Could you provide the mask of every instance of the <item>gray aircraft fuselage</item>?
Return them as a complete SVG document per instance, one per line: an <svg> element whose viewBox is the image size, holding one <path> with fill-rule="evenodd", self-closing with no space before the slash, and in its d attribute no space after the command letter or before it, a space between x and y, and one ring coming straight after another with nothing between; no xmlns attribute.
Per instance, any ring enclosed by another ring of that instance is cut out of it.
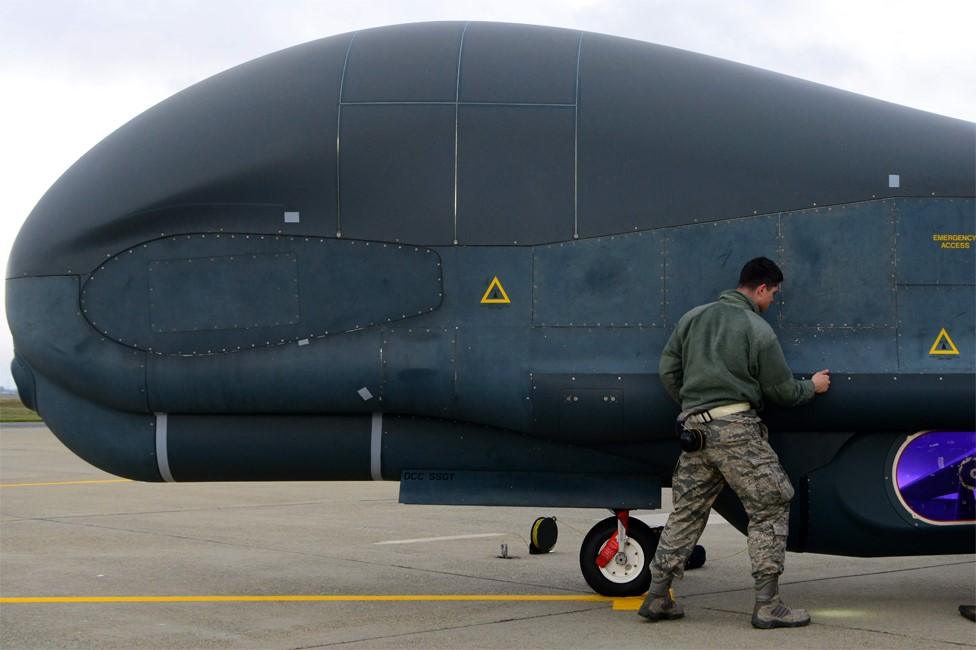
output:
<svg viewBox="0 0 976 650"><path fill-rule="evenodd" d="M318 40L257 59L188 88L127 123L80 158L42 198L19 233L7 270L7 313L15 343L14 375L21 395L71 450L107 471L145 481L402 479L405 472L516 473L526 481L509 502L630 508L656 503L620 477L650 477L666 486L679 452L672 431L676 411L656 377L660 351L680 315L733 286L742 263L761 254L776 259L787 277L776 304L766 313L797 376L830 368L832 391L797 410L765 409L774 446L798 490L791 517L791 549L859 555L951 553L972 551L975 528L967 518L938 522L909 508L894 476L902 452L918 431L973 431L976 370L974 125L714 58L631 40L567 30L487 23L423 23L367 30ZM440 502L479 503L476 481L446 497ZM716 506L741 528L741 506L727 493ZM545 476L559 477L565 489L544 498Z"/></svg>

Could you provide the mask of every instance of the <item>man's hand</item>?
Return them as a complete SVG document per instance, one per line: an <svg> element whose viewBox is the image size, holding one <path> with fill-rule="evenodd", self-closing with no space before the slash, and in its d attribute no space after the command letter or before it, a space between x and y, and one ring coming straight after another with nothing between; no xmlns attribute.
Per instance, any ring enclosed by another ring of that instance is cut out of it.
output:
<svg viewBox="0 0 976 650"><path fill-rule="evenodd" d="M812 380L816 394L826 393L830 385L829 369L824 369L812 375Z"/></svg>

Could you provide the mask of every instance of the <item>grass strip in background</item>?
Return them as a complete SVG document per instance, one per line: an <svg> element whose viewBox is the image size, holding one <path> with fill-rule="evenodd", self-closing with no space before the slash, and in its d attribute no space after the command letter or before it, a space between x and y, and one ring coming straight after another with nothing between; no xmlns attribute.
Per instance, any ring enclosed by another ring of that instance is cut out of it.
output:
<svg viewBox="0 0 976 650"><path fill-rule="evenodd" d="M7 422L37 422L41 421L40 417L33 411L24 406L17 396L2 396L0 399L0 423Z"/></svg>

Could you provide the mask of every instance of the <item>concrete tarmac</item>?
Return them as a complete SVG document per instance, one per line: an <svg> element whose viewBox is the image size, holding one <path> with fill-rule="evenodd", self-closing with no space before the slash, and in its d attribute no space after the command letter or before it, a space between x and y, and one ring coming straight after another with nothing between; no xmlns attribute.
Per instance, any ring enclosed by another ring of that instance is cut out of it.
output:
<svg viewBox="0 0 976 650"><path fill-rule="evenodd" d="M976 645L976 626L958 615L957 605L976 601L976 566L973 555L865 559L790 553L781 585L786 602L810 609L814 623L802 629L761 631L751 628L752 590L744 537L714 514L702 538L710 560L675 586L686 609L685 620L652 624L635 615L638 599L597 599L579 572L578 549L586 529L609 513L593 510L407 506L397 503L397 483L144 484L118 480L77 459L42 426L3 426L0 436L0 638L1 648L612 648L945 648ZM560 538L552 554L530 557L525 540L535 516L557 516ZM654 526L663 521L663 512L635 514ZM496 558L503 542L514 559ZM25 597L48 598L41 602L16 602Z"/></svg>

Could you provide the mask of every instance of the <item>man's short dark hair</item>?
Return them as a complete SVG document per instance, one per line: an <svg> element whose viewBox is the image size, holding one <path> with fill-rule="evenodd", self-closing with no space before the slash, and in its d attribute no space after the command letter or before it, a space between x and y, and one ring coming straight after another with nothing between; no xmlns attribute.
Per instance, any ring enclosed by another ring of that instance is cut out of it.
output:
<svg viewBox="0 0 976 650"><path fill-rule="evenodd" d="M784 277L779 267L771 260L765 257L757 257L747 262L743 267L740 273L738 286L750 289L757 289L760 285L765 284L769 287L773 287L782 283Z"/></svg>

